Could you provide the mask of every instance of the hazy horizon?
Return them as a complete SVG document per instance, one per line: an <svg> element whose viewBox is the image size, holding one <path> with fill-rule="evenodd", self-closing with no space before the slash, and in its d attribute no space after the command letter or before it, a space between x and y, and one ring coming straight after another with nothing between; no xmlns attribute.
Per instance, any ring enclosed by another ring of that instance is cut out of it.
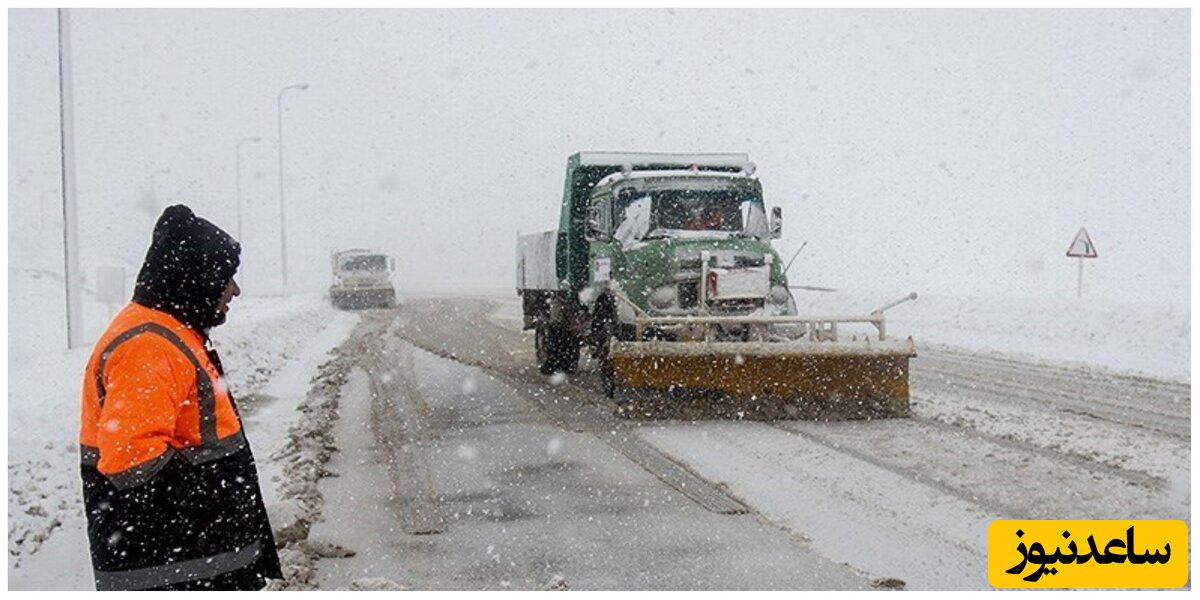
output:
<svg viewBox="0 0 1200 600"><path fill-rule="evenodd" d="M295 291L322 291L329 282L328 254L335 248L370 247L396 254L398 289L500 289L512 286L515 235L556 227L566 156L581 150L748 152L757 165L769 206L783 206L786 232L776 247L786 259L805 241L809 242L791 273L793 283L886 291L1058 298L1075 296L1077 261L1063 256L1080 225L1088 228L1101 256L1086 263L1086 295L1117 301L1187 303L1190 267L1189 10L284 10L70 10L83 274L92 283L98 265L138 268L159 210L179 201L236 234L235 148L243 137L262 138L242 145L243 287L251 295L279 291L279 206L276 97L282 87L304 81L311 86L283 97L289 281ZM53 9L9 9L9 267L61 272L56 13Z"/></svg>

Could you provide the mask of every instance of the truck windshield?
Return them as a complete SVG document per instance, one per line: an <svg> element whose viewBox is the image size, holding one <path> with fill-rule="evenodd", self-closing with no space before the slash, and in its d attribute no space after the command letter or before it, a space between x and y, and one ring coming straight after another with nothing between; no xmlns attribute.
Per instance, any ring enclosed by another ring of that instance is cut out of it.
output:
<svg viewBox="0 0 1200 600"><path fill-rule="evenodd" d="M351 271L386 271L388 267L386 257L382 255L370 255L366 256L356 256L343 259L341 266L342 270Z"/></svg>
<svg viewBox="0 0 1200 600"><path fill-rule="evenodd" d="M618 192L619 206L616 237L624 242L659 237L745 237L766 238L769 232L761 198L754 190L739 186L711 185L684 188L638 189L627 188Z"/></svg>

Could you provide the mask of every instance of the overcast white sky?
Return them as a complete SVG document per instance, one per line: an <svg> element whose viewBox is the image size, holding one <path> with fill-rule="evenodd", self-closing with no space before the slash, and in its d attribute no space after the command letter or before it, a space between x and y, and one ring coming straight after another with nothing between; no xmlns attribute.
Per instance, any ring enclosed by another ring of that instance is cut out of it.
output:
<svg viewBox="0 0 1200 600"><path fill-rule="evenodd" d="M785 208L785 237L778 246L785 259L806 239L810 244L793 269L793 283L876 289L888 296L911 290L969 295L1074 296L1077 264L1063 255L1078 228L1086 224L1101 254L1087 265L1088 293L1096 297L1187 304L1189 276L1189 15L1187 10L656 10L652 11L184 10L70 10L84 273L92 278L98 265L139 265L161 202L180 200L233 233L236 227L235 145L247 135L263 139L243 146L244 289L264 295L279 290L279 205L276 94L286 85L307 81L309 90L287 92L284 113L290 284L314 291L328 286L328 251L347 246L376 247L396 254L400 289L511 288L515 234L555 227L566 157L577 150L746 151L757 162L769 204ZM9 10L9 270L22 260L61 272L56 14L50 9Z"/></svg>

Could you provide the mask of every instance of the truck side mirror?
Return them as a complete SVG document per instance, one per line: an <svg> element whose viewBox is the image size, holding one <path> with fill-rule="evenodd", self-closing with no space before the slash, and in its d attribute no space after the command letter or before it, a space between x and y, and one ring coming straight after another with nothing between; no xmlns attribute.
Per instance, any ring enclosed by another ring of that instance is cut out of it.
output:
<svg viewBox="0 0 1200 600"><path fill-rule="evenodd" d="M601 216L600 207L596 206L589 209L585 224L585 239L588 241L604 242L609 241L608 233L605 231L601 222Z"/></svg>
<svg viewBox="0 0 1200 600"><path fill-rule="evenodd" d="M782 235L782 207L772 207L772 210L770 222L770 237L773 239L779 239Z"/></svg>

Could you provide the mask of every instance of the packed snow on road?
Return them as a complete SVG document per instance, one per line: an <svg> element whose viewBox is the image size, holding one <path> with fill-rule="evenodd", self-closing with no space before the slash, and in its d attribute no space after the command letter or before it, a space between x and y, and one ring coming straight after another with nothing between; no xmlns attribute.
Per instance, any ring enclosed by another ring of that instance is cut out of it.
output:
<svg viewBox="0 0 1200 600"><path fill-rule="evenodd" d="M687 421L631 418L602 393L594 364L586 359L576 376L539 374L529 333L521 331L519 299L497 293L483 296L405 296L397 307L339 312L321 295L239 300L229 322L216 336L258 460L287 579L272 585L281 589L860 589L894 586L918 589L986 589L986 526L999 518L1189 519L1190 420L1186 368L1156 376L932 343L913 363L913 413L910 418L838 422ZM74 413L76 384L52 372L82 368L85 352L17 356L12 386L10 458L9 576L12 589L90 589L91 580L75 463L74 422L53 416Z"/></svg>

